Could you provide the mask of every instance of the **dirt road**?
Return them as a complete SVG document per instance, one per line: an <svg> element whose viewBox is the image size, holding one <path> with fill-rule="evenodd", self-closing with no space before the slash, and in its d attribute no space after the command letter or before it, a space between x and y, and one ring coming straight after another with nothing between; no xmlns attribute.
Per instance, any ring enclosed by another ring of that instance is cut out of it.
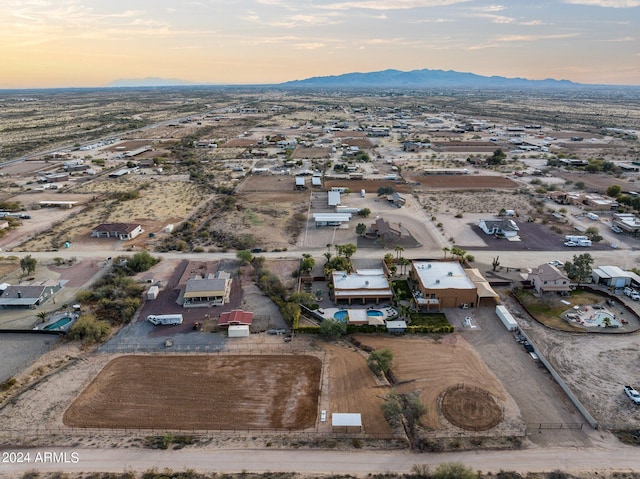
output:
<svg viewBox="0 0 640 479"><path fill-rule="evenodd" d="M48 472L105 472L144 471L152 468L224 473L279 471L320 474L350 474L362 477L369 473L410 472L413 464L427 464L432 471L441 463L460 462L475 470L497 473L501 470L519 472L560 470L573 473L601 471L640 471L640 455L637 448L618 445L595 448L547 448L512 451L477 451L471 452L415 454L397 451L390 452L372 451L278 450L274 451L242 449L184 449L176 451L133 450L115 449L84 449L64 448L16 450L10 452L29 453L30 462L17 463L15 457L3 451L0 458L0 477L17 477L29 471ZM44 456L45 452L56 452L56 459L67 462L56 463L51 456ZM37 458L49 460L36 462Z"/></svg>

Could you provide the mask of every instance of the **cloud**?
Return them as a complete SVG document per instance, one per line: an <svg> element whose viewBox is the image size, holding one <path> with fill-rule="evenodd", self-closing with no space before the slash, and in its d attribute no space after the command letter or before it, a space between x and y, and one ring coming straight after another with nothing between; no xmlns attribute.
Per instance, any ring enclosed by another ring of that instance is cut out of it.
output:
<svg viewBox="0 0 640 479"><path fill-rule="evenodd" d="M579 36L577 33L569 33L565 34L541 35L508 35L496 38L496 41L504 43L515 42L533 42L549 40L555 40L560 39L573 38Z"/></svg>
<svg viewBox="0 0 640 479"><path fill-rule="evenodd" d="M335 10L365 9L378 10L405 10L410 9L449 6L462 3L466 3L472 0L352 0L343 2L336 2L324 5L315 4L315 7L319 8Z"/></svg>
<svg viewBox="0 0 640 479"><path fill-rule="evenodd" d="M313 43L304 43L296 44L294 45L296 49L313 50L315 50L327 46L323 43L319 42L315 42Z"/></svg>
<svg viewBox="0 0 640 479"><path fill-rule="evenodd" d="M455 22L455 20L450 18L437 18L433 19L425 19L411 20L407 23L414 24L437 23L450 23Z"/></svg>
<svg viewBox="0 0 640 479"><path fill-rule="evenodd" d="M596 6L608 8L631 8L640 6L640 0L563 0L564 3L572 4L577 5Z"/></svg>
<svg viewBox="0 0 640 479"><path fill-rule="evenodd" d="M487 5L489 6L475 7L474 10L479 11L490 13L493 12L497 12L505 10L506 7L501 5Z"/></svg>

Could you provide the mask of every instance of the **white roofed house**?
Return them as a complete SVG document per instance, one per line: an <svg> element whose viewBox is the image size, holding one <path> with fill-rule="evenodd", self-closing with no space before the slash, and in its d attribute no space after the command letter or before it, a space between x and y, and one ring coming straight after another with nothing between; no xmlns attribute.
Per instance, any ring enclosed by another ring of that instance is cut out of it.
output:
<svg viewBox="0 0 640 479"><path fill-rule="evenodd" d="M478 287L469 277L458 261L413 261L410 276L415 283L414 300L419 309L430 310L439 310L445 307L459 307L463 305L470 307L477 306L479 300L478 295Z"/></svg>
<svg viewBox="0 0 640 479"><path fill-rule="evenodd" d="M534 287L539 294L551 293L568 294L574 287L574 286L570 279L556 267L545 263L533 269L532 273L529 274L529 278Z"/></svg>
<svg viewBox="0 0 640 479"><path fill-rule="evenodd" d="M99 225L92 230L91 235L92 237L105 238L110 238L114 237L120 240L129 240L135 238L144 231L139 223L106 223Z"/></svg>
<svg viewBox="0 0 640 479"><path fill-rule="evenodd" d="M479 220L478 225L483 232L487 234L508 238L513 238L518 236L519 232L519 228L514 220L505 218L501 219L486 220L484 219Z"/></svg>
<svg viewBox="0 0 640 479"><path fill-rule="evenodd" d="M345 301L352 305L352 301L359 301L363 304L370 302L374 302L378 304L382 301L391 301L393 296L393 292L388 280L382 269L370 269L366 270L359 270L350 274L344 271L335 271L332 273L333 295L335 305L340 301Z"/></svg>

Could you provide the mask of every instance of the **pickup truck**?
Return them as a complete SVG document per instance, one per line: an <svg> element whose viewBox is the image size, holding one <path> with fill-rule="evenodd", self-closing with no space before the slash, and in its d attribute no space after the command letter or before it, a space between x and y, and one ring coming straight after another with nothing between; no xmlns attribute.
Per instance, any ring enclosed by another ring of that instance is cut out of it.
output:
<svg viewBox="0 0 640 479"><path fill-rule="evenodd" d="M633 387L626 385L623 388L625 393L636 405L640 405L640 393L637 392Z"/></svg>

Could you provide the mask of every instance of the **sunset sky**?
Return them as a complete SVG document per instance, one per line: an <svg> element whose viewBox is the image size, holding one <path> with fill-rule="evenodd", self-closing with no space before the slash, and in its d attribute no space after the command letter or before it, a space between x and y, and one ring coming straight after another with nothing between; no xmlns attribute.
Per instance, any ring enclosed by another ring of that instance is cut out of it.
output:
<svg viewBox="0 0 640 479"><path fill-rule="evenodd" d="M344 73L377 71L392 68L405 71L426 68L535 79L554 78L594 84L640 85L640 0L508 0L501 3L471 0L126 0L0 0L0 88L92 87L105 86L117 79L155 77L176 79L201 84L262 84Z"/></svg>

